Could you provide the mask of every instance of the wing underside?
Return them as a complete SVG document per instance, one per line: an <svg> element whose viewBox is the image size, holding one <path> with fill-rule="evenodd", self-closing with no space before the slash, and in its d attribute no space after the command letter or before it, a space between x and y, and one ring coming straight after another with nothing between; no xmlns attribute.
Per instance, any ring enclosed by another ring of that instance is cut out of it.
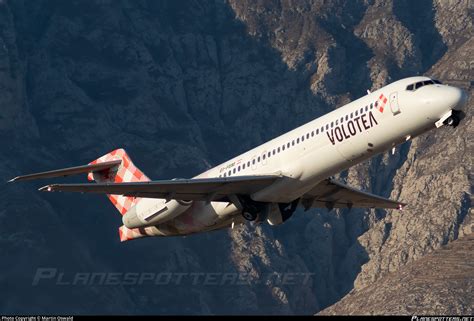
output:
<svg viewBox="0 0 474 321"><path fill-rule="evenodd" d="M41 187L40 191L55 191L110 194L138 197L202 201L231 201L232 196L245 195L249 196L271 185L281 177L276 175L268 175L264 176L240 176L224 178L188 179L154 181L144 182L120 183L78 184L54 184ZM330 178L319 183L301 197L301 205L307 209L312 208L392 208L396 209L406 204L359 190Z"/></svg>
<svg viewBox="0 0 474 321"><path fill-rule="evenodd" d="M302 197L301 204L307 209L314 207L341 208L389 208L398 209L407 204L356 189L330 178L319 183Z"/></svg>
<svg viewBox="0 0 474 321"><path fill-rule="evenodd" d="M279 180L290 178L279 174L272 175L257 175L225 177L183 179L113 183L81 184L53 184L42 187L40 191L56 191L105 194L132 197L203 201L220 201L227 202L235 200L235 196L250 196L255 193L270 186ZM317 207L336 208L350 208L354 207L365 208L400 208L406 204L359 190L328 177L314 186L300 198L300 204L306 209ZM121 164L122 160L114 160L104 162L20 176L14 178L9 182L66 176L83 173L93 173L115 168Z"/></svg>
<svg viewBox="0 0 474 321"><path fill-rule="evenodd" d="M206 178L151 181L147 182L121 183L109 184L110 183L88 184L54 184L45 186L39 189L42 191L58 191L71 192L92 193L113 194L136 197L204 201L229 201L229 196L234 195L250 195L264 188L269 186L279 178L279 176L268 175L266 176L240 176L224 178Z"/></svg>

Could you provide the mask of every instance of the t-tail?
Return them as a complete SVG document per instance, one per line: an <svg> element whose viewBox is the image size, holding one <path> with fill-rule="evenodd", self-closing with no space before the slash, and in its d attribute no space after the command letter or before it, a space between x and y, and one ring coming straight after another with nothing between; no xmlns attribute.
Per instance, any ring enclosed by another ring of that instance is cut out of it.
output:
<svg viewBox="0 0 474 321"><path fill-rule="evenodd" d="M141 170L134 165L131 159L124 149L117 149L89 163L91 165L119 160L122 162L118 165L101 171L91 172L88 175L88 180L97 182L98 183L114 183L137 182L145 182L150 180ZM107 194L107 196L112 203L117 209L121 215L125 214L141 200L141 198L129 196ZM125 241L148 236L146 229L142 228L134 228L130 229L123 225L119 229L119 235L121 242Z"/></svg>
<svg viewBox="0 0 474 321"><path fill-rule="evenodd" d="M66 168L44 172L18 176L8 182L13 182L46 178L61 177L87 173L89 181L94 181L98 183L112 183L139 182L146 182L150 180L142 171L135 166L124 149L117 149L91 162L87 165ZM142 198L131 196L108 194L106 195L122 216L126 213L139 202ZM146 236L149 234L145 228L128 228L122 225L119 229L120 240L125 241ZM39 190L51 188L48 185Z"/></svg>
<svg viewBox="0 0 474 321"><path fill-rule="evenodd" d="M150 181L150 179L139 169L135 166L124 149L117 149L89 163L89 165L93 165L108 162L119 160L122 161L117 165L101 171L90 172L88 175L88 180L97 182L98 183L112 183L135 182L141 182ZM140 198L128 196L107 194L107 196L120 213L122 216L131 208L139 202Z"/></svg>

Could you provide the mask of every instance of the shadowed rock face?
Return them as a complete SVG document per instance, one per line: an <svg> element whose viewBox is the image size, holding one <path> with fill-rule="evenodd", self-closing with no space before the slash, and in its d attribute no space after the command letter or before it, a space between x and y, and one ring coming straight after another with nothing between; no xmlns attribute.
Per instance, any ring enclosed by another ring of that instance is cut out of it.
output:
<svg viewBox="0 0 474 321"><path fill-rule="evenodd" d="M250 1L37 1L0 1L0 180L4 181L20 173L84 164L117 147L124 147L143 171L151 178L189 177L303 123L387 83L408 75L427 74L471 91L473 38L469 1L397 1L338 1L324 2ZM41 183L0 185L0 270L1 302L1 313L99 313L188 314L215 313L312 314L338 301L347 294L379 283L388 273L402 271L432 251L472 231L471 191L472 187L472 98L464 121L457 129L443 128L401 146L394 155L384 154L339 175L342 180L380 195L398 198L410 204L403 212L360 210L298 212L288 223L274 228L249 226L181 238L153 238L119 244L117 229L122 221L113 206L102 196L36 193ZM61 272L69 282L76 272L159 273L194 273L211 279L184 277L181 282L105 285L95 282L57 285L58 276ZM37 268L57 268L55 277L32 285ZM467 287L455 286L453 298L472 307L472 297L462 295ZM221 282L222 273L241 273L247 282ZM399 311L432 313L424 299L414 300L421 306ZM295 278L282 282L274 274L310 275L310 279ZM337 311L352 313L360 311L342 301ZM445 313L459 313L459 303ZM373 308L374 313L394 312Z"/></svg>
<svg viewBox="0 0 474 321"><path fill-rule="evenodd" d="M349 294L340 301L319 313L323 315L340 314L352 314L356 315L367 314L393 314L397 315L404 314L414 315L419 314L458 314L473 315L474 271L474 260L472 254L474 250L474 238L472 234L461 238L415 261L408 264L398 271L387 274L377 281L364 288Z"/></svg>

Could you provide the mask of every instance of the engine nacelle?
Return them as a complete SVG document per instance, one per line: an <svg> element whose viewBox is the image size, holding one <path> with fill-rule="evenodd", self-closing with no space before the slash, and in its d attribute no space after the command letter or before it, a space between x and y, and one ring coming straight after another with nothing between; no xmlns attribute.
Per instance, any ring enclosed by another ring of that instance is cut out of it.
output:
<svg viewBox="0 0 474 321"><path fill-rule="evenodd" d="M178 216L188 210L192 204L192 201L173 200L167 201L163 199L159 199L143 198L123 216L122 220L124 225L128 228L137 228L156 225L164 223Z"/></svg>

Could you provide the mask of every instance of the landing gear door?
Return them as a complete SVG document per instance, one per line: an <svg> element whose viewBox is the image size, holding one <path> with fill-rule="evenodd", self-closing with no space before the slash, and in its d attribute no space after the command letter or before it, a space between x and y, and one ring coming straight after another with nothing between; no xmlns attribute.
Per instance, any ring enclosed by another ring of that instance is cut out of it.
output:
<svg viewBox="0 0 474 321"><path fill-rule="evenodd" d="M401 112L400 109L398 102L398 93L396 92L394 92L390 94L390 99L389 99L391 111L392 111L393 115L396 115L400 113Z"/></svg>

